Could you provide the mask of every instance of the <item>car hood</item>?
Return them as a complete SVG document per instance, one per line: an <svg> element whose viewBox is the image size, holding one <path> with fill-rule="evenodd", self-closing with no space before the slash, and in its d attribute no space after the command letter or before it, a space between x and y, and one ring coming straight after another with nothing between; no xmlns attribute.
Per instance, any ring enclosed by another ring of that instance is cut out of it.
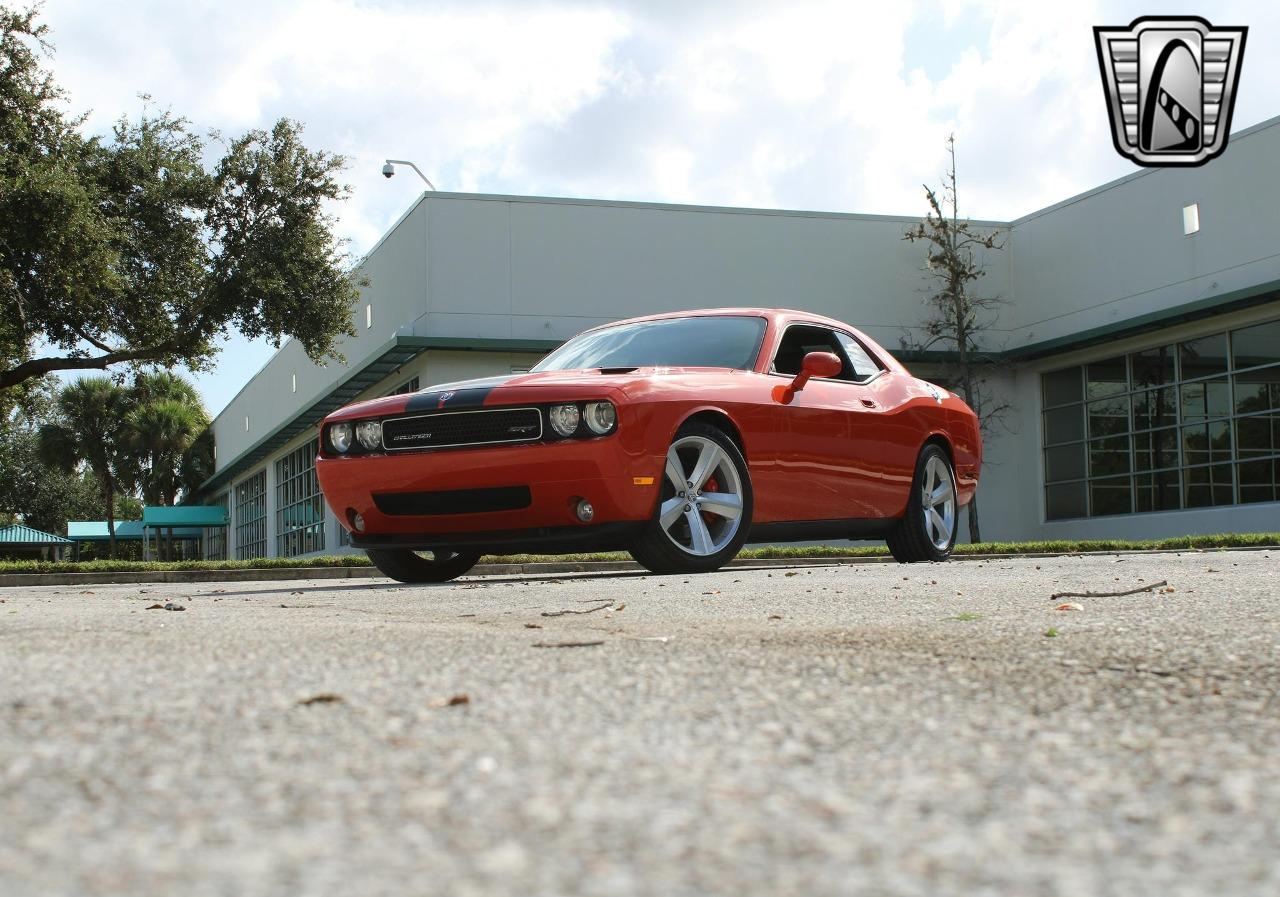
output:
<svg viewBox="0 0 1280 897"><path fill-rule="evenodd" d="M684 381L740 375L745 372L721 368L675 367L636 367L632 368L604 368L521 373L459 381L430 386L416 393L373 399L349 405L332 415L332 419L346 419L363 416L382 416L417 411L465 409L517 401L544 402L558 400L587 400L601 398L622 398L652 384L655 379L679 378Z"/></svg>

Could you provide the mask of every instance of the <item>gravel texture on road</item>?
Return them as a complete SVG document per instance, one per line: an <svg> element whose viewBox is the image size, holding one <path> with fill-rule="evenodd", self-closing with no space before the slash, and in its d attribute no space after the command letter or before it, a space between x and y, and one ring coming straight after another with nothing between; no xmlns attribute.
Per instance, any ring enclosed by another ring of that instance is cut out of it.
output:
<svg viewBox="0 0 1280 897"><path fill-rule="evenodd" d="M0 895L31 895L664 895L1277 895L1280 883L1280 552L1263 551L729 571L700 577L629 575L489 578L414 588L383 581L0 589ZM1169 586L1124 596L1059 598L1054 593L1130 590L1164 580Z"/></svg>

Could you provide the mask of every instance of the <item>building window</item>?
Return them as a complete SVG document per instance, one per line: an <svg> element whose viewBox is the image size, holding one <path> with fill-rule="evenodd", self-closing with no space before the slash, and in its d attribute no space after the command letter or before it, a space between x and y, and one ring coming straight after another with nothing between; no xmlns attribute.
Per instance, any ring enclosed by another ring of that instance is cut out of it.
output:
<svg viewBox="0 0 1280 897"><path fill-rule="evenodd" d="M1200 227L1198 202L1183 207L1182 213L1183 219L1184 234L1189 236L1198 232Z"/></svg>
<svg viewBox="0 0 1280 897"><path fill-rule="evenodd" d="M318 442L313 440L276 461L276 512L277 556L288 557L319 551L325 547L324 532L324 506L315 471L315 460L318 450Z"/></svg>
<svg viewBox="0 0 1280 897"><path fill-rule="evenodd" d="M366 329L371 329L372 325L372 308L371 304L367 304L365 310L365 323Z"/></svg>
<svg viewBox="0 0 1280 897"><path fill-rule="evenodd" d="M242 560L266 556L267 541L266 536L265 469L238 483L235 488L235 507L236 557Z"/></svg>
<svg viewBox="0 0 1280 897"><path fill-rule="evenodd" d="M409 380L384 395L388 396L405 394L417 392L420 387L419 377L415 376Z"/></svg>
<svg viewBox="0 0 1280 897"><path fill-rule="evenodd" d="M227 547L227 527L210 527L205 530L207 548L206 559L211 560L224 560L228 558ZM223 492L210 501L210 505L222 508L224 512L228 510L229 493Z"/></svg>
<svg viewBox="0 0 1280 897"><path fill-rule="evenodd" d="M1277 320L1042 374L1042 418L1047 520L1251 503L1280 500L1280 324Z"/></svg>

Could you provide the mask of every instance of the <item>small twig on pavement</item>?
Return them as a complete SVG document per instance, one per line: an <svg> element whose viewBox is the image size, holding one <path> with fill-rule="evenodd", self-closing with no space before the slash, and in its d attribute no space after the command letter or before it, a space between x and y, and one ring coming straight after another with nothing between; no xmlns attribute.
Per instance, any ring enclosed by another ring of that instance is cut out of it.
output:
<svg viewBox="0 0 1280 897"><path fill-rule="evenodd" d="M587 614L611 607L612 607L614 602L610 601L595 607L583 610L565 609L553 612L542 612L542 617L555 617L572 614Z"/></svg>
<svg viewBox="0 0 1280 897"><path fill-rule="evenodd" d="M1157 588L1169 585L1165 579L1161 581L1129 590L1109 592L1062 592L1052 595L1049 600L1055 600L1068 597L1083 597L1087 598L1102 597L1120 597L1150 591Z"/></svg>
<svg viewBox="0 0 1280 897"><path fill-rule="evenodd" d="M597 646L605 644L604 640L592 640L590 641L536 642L531 647L540 648L563 648L584 647Z"/></svg>

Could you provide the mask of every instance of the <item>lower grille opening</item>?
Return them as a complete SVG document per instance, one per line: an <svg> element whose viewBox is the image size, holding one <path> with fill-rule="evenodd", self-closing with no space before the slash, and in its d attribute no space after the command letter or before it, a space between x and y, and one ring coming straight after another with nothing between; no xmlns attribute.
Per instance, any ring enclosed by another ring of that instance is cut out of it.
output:
<svg viewBox="0 0 1280 897"><path fill-rule="evenodd" d="M528 486L512 486L475 489L419 492L384 493L372 495L374 502L379 511L390 516L431 516L517 510L531 506L531 493Z"/></svg>

